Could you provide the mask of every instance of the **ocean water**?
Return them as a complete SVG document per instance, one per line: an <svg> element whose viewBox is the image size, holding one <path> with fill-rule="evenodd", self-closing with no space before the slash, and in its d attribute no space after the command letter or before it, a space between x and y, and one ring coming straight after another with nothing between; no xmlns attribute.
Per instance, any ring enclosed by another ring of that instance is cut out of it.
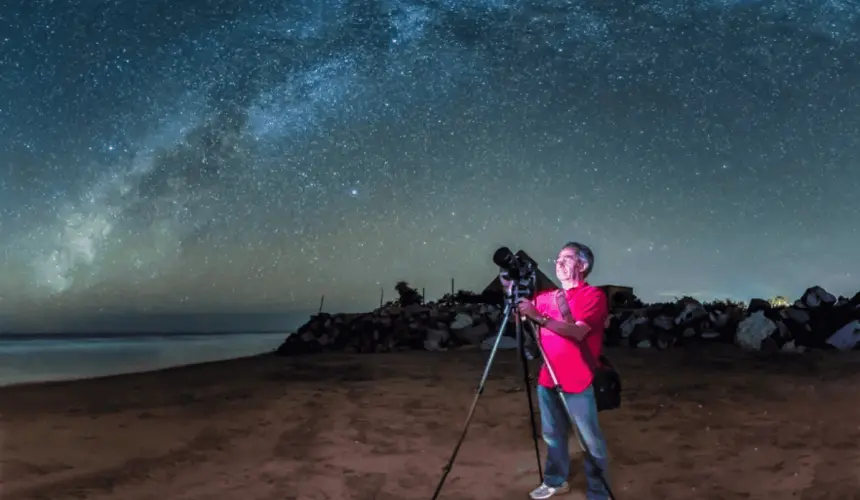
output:
<svg viewBox="0 0 860 500"><path fill-rule="evenodd" d="M0 386L32 382L67 380L155 370L169 367L236 358L271 352L283 342L288 333L267 333L261 334L168 335L93 337L60 338L0 339Z"/></svg>

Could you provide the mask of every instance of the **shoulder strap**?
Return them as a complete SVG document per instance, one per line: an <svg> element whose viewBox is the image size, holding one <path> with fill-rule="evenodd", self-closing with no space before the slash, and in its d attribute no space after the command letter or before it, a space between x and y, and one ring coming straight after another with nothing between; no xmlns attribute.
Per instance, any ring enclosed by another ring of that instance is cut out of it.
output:
<svg viewBox="0 0 860 500"><path fill-rule="evenodd" d="M557 305L565 321L570 323L574 323L575 321L570 310L568 302L566 298L563 290L560 289L556 291L556 299Z"/></svg>
<svg viewBox="0 0 860 500"><path fill-rule="evenodd" d="M572 315L564 290L559 289L556 293L556 299L557 305L565 321L569 323L575 323L575 320ZM580 351L583 358L587 365L591 367L592 371L596 371L600 365L595 361L587 345L579 344Z"/></svg>

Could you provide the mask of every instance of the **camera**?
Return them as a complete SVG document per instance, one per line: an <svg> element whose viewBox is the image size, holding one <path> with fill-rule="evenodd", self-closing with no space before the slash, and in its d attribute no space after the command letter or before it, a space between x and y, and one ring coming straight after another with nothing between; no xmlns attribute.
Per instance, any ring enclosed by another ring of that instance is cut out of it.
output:
<svg viewBox="0 0 860 500"><path fill-rule="evenodd" d="M493 254L493 262L501 269L500 278L513 282L511 290L511 295L516 295L522 298L530 298L536 293L536 265L529 259L522 258L514 253L507 247L501 247Z"/></svg>

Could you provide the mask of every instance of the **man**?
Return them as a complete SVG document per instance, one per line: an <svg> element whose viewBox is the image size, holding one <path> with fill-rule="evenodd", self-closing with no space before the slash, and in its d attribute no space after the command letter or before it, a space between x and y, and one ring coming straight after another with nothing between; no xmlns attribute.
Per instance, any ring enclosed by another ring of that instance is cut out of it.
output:
<svg viewBox="0 0 860 500"><path fill-rule="evenodd" d="M608 462L607 448L599 423L594 391L592 386L594 366L601 354L605 324L608 316L608 305L604 292L586 281L594 266L594 255L587 246L573 241L564 245L555 261L556 274L564 290L547 291L538 295L533 303L523 300L518 306L519 313L539 325L541 345L562 389L564 397L583 440L598 466L598 471L590 459L584 459L588 500L607 500L609 495L599 474L606 474ZM570 422L546 365L540 371L537 390L541 416L542 436L548 447L544 482L529 494L533 500L547 499L555 495L569 491L568 479L570 464L568 445ZM569 315L559 306L559 294L568 303ZM503 285L510 285L503 278Z"/></svg>

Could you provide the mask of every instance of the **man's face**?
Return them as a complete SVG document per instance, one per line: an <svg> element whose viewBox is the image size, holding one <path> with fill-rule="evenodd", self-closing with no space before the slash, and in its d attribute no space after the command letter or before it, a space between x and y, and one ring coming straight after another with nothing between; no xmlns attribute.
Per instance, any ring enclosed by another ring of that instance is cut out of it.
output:
<svg viewBox="0 0 860 500"><path fill-rule="evenodd" d="M561 281L570 281L573 279L577 264L576 256L574 250L570 249L563 249L558 255L555 264L556 276Z"/></svg>

